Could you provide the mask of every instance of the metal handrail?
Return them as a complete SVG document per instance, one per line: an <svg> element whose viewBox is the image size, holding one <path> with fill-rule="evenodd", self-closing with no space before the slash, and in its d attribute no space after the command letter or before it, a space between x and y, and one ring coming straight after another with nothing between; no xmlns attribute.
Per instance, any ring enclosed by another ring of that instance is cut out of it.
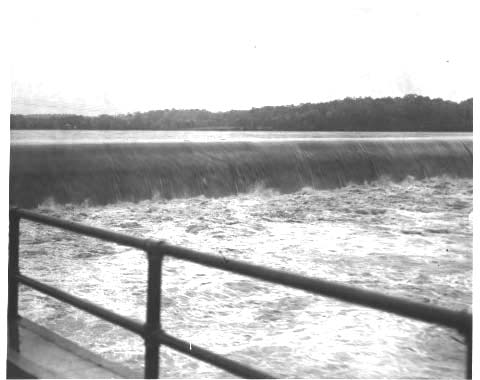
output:
<svg viewBox="0 0 480 380"><path fill-rule="evenodd" d="M464 336L467 347L466 364L466 378L472 378L472 314L420 303L371 291L273 269L170 245L162 241L136 237L36 213L28 210L12 208L10 214L9 253L9 304L8 308L9 330L9 344L18 351L18 332L15 325L18 318L18 283L22 283L110 322L125 328L141 336L145 341L145 378L157 378L159 373L159 345L164 345L221 368L233 374L248 378L270 378L270 375L196 346L191 345L164 332L161 328L160 312L161 308L161 281L163 256L168 256L290 287L403 316L456 329ZM19 255L19 222L21 218L107 241L147 251L148 265L147 305L146 322L142 323L119 315L92 303L20 274L18 265Z"/></svg>

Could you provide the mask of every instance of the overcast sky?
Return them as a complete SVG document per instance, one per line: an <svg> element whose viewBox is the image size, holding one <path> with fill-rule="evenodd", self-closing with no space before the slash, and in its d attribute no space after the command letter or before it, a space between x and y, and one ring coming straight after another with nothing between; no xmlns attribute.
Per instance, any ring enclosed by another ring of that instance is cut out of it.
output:
<svg viewBox="0 0 480 380"><path fill-rule="evenodd" d="M364 1L178 1L44 1L12 2L11 17L12 113L77 113L81 114L120 113L172 108L181 109L198 108L214 111L255 107L319 102L348 97L366 97L401 96L410 93L459 101L472 96L473 11L467 2L385 1L380 2Z"/></svg>

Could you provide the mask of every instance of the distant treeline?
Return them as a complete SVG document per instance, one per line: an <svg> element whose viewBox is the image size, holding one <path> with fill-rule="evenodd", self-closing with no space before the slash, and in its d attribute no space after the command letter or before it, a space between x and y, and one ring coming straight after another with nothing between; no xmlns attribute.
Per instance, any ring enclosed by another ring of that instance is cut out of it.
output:
<svg viewBox="0 0 480 380"><path fill-rule="evenodd" d="M305 131L473 131L473 99L468 99L459 103L415 95L407 95L402 98L350 98L322 103L284 106L270 106L248 110L234 110L226 112L211 112L204 110L162 110L120 115L83 116L79 115L11 115L11 129L38 129L127 130L262 130Z"/></svg>

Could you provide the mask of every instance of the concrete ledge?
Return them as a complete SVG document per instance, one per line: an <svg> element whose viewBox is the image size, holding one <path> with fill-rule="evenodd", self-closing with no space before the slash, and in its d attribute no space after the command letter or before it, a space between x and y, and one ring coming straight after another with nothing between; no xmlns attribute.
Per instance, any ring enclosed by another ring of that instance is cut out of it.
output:
<svg viewBox="0 0 480 380"><path fill-rule="evenodd" d="M9 348L7 351L7 378L16 379L41 378L59 378L61 375L53 371L51 371L38 365L32 361L23 356L19 353Z"/></svg>
<svg viewBox="0 0 480 380"><path fill-rule="evenodd" d="M20 318L18 323L20 344L20 353L8 348L7 355L7 378L143 378L142 374L133 371L117 363L105 359L91 352L45 328L25 318Z"/></svg>

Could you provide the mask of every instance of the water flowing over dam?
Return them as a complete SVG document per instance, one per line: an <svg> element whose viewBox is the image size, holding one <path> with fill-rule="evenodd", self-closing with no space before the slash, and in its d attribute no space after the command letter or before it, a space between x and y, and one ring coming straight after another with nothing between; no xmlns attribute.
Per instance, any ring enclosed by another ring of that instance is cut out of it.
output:
<svg viewBox="0 0 480 380"><path fill-rule="evenodd" d="M260 186L277 190L283 193L291 193L306 187L317 189L329 189L341 187L351 183L365 183L386 176L396 182L411 176L418 179L443 175L465 178L472 178L472 140L467 138L439 139L387 139L335 139L302 141L220 142L183 142L137 143L12 145L11 153L10 203L22 207L35 207L50 198L59 204L88 202L92 204L106 204L121 201L137 201L157 196L168 199L198 196L216 197L248 192Z"/></svg>

